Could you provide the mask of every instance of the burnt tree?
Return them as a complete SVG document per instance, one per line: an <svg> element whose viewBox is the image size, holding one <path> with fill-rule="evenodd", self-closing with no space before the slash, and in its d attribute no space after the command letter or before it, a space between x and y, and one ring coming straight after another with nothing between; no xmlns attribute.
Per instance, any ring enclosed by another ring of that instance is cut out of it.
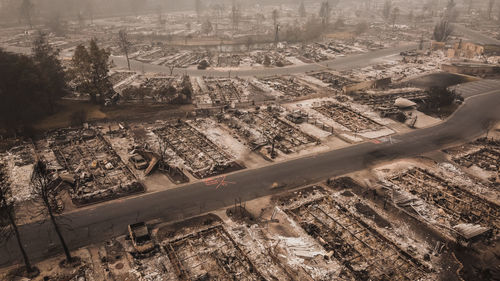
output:
<svg viewBox="0 0 500 281"><path fill-rule="evenodd" d="M128 67L129 71L131 69L129 57L129 53L132 46L131 42L129 41L127 32L123 29L119 31L118 36L118 44L122 52L124 52L127 62Z"/></svg>
<svg viewBox="0 0 500 281"><path fill-rule="evenodd" d="M31 262L24 248L19 231L15 217L15 204L7 177L5 175L2 170L3 170L2 164L0 164L0 237L2 237L2 241L7 241L10 236L14 235L15 237L24 262L26 271L29 277L34 277L38 275L39 271L36 267L32 266Z"/></svg>
<svg viewBox="0 0 500 281"><path fill-rule="evenodd" d="M74 258L72 257L68 247L62 234L60 226L56 219L55 214L57 206L56 199L59 182L52 171L48 168L46 163L42 160L39 160L34 166L31 178L31 184L33 193L37 198L41 204L41 208L40 211L47 214L51 222L63 248L66 257L66 261L68 264L73 262Z"/></svg>

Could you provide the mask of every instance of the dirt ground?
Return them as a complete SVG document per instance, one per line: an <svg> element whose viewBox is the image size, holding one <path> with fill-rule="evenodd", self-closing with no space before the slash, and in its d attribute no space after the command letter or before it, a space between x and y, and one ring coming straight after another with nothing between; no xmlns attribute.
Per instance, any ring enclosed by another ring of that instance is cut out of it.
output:
<svg viewBox="0 0 500 281"><path fill-rule="evenodd" d="M58 113L40 120L34 127L37 131L46 131L54 129L62 128L71 126L71 116L75 113L81 111L85 112L86 122L90 122L110 120L118 121L141 120L151 120L177 118L184 118L195 109L192 105L132 105L123 105L115 107L105 107L98 105L92 104L86 101L63 100L59 102L60 109Z"/></svg>

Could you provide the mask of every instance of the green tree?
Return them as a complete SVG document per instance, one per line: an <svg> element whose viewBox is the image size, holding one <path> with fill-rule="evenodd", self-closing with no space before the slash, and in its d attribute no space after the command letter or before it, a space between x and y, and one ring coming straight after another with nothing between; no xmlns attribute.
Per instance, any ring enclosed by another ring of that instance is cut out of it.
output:
<svg viewBox="0 0 500 281"><path fill-rule="evenodd" d="M92 75L91 73L92 69L90 55L87 49L84 45L78 45L75 50L71 63L71 71L72 81L75 86L76 90L90 95L92 100L96 101L96 97L91 95L96 94L91 90L92 80Z"/></svg>
<svg viewBox="0 0 500 281"><path fill-rule="evenodd" d="M438 111L444 107L446 107L452 105L459 97L455 92L451 91L449 91L444 87L438 86L440 87L431 87L428 92L429 92L429 99L425 107L427 111L428 110L433 111L437 110Z"/></svg>
<svg viewBox="0 0 500 281"><path fill-rule="evenodd" d="M71 71L73 76L73 82L75 83L77 91L87 94L90 96L92 102L97 103L101 103L104 101L104 97L112 95L113 89L112 85L109 79L109 52L103 49L99 48L95 39L91 39L89 49L82 45L77 46L72 61L72 67Z"/></svg>
<svg viewBox="0 0 500 281"><path fill-rule="evenodd" d="M48 113L53 114L55 111L55 103L67 93L67 86L64 68L63 67L58 57L59 55L59 51L54 49L48 42L46 34L40 31L39 31L33 43L32 51L34 60L38 67L43 79L47 82L47 89L43 92L48 105Z"/></svg>
<svg viewBox="0 0 500 281"><path fill-rule="evenodd" d="M7 133L26 132L32 125L35 122L49 114L49 106L47 97L47 93L52 93L53 85L49 85L48 79L45 78L49 75L35 62L34 58L23 55L4 52L0 50L0 88L0 127Z"/></svg>

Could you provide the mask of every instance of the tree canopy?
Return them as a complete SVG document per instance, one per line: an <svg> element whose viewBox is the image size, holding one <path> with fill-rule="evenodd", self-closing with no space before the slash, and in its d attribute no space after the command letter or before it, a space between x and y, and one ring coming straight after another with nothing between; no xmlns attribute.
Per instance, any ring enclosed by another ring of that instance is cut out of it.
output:
<svg viewBox="0 0 500 281"><path fill-rule="evenodd" d="M14 133L31 127L34 122L47 115L53 113L56 100L62 96L65 92L66 88L64 73L59 61L56 56L57 52L52 49L46 42L42 34L38 36L34 44L34 57L11 53L0 50L0 126L3 131L7 133Z"/></svg>
<svg viewBox="0 0 500 281"><path fill-rule="evenodd" d="M100 103L104 102L104 97L109 96L113 93L113 88L109 78L109 62L108 62L110 53L104 49L98 47L96 40L92 39L88 48L83 45L77 46L72 61L72 67L71 71L72 75L72 80L76 87L77 91L90 95L91 101L96 103Z"/></svg>
<svg viewBox="0 0 500 281"><path fill-rule="evenodd" d="M67 86L64 68L63 67L58 57L59 55L59 50L54 49L48 42L46 34L42 32L39 32L34 41L32 50L33 52L33 57L41 72L43 79L47 81L48 90L44 92L47 104L48 104L48 113L52 114L55 110L55 102L66 94Z"/></svg>

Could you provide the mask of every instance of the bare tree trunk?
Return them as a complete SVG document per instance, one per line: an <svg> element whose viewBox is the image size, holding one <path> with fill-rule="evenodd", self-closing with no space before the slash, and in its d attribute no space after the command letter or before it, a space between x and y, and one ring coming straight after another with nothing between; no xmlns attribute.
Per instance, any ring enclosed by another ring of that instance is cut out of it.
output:
<svg viewBox="0 0 500 281"><path fill-rule="evenodd" d="M127 52L126 50L125 54L128 66L128 69L130 72L131 68L129 58L128 50Z"/></svg>
<svg viewBox="0 0 500 281"><path fill-rule="evenodd" d="M65 241L63 237L59 228L59 226L55 220L55 218L52 212L52 210L49 204L51 203L47 202L44 202L46 203L48 212L52 223L60 241L62 246L65 253L66 259L68 263L72 261L73 259Z"/></svg>
<svg viewBox="0 0 500 281"><path fill-rule="evenodd" d="M34 271L34 270L28 257L21 240L17 225L16 224L15 220L11 212L8 212L9 220L12 227L14 231L18 245L23 257L27 272L30 273Z"/></svg>

